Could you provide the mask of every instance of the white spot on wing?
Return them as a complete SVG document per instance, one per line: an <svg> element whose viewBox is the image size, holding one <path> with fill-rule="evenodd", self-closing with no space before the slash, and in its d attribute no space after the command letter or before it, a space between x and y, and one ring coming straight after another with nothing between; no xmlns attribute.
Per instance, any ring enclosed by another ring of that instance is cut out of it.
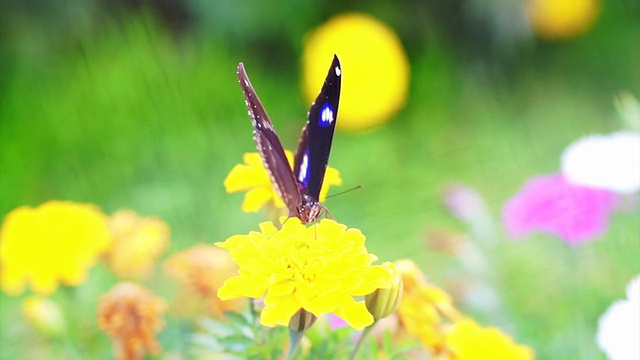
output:
<svg viewBox="0 0 640 360"><path fill-rule="evenodd" d="M298 181L301 183L305 183L308 173L308 152L305 151L305 152L302 159L298 176Z"/></svg>
<svg viewBox="0 0 640 360"><path fill-rule="evenodd" d="M336 66L335 68L335 72L337 76L341 76L341 70L339 66Z"/></svg>
<svg viewBox="0 0 640 360"><path fill-rule="evenodd" d="M321 126L325 127L330 125L334 120L334 114L333 110L329 104L330 103L325 103L321 110L320 119L320 126Z"/></svg>

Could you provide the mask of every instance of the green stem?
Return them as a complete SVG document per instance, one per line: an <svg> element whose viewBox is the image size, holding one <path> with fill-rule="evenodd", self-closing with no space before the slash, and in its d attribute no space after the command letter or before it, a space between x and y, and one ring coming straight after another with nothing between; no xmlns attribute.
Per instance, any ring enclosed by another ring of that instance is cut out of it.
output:
<svg viewBox="0 0 640 360"><path fill-rule="evenodd" d="M257 322L257 312L255 308L254 299L252 298L248 298L249 302L249 308L251 319L254 326Z"/></svg>
<svg viewBox="0 0 640 360"><path fill-rule="evenodd" d="M355 348L354 349L349 358L349 360L355 360L365 341L365 339L370 333L374 327L377 322L378 321L374 321L374 323L367 327L363 330L361 336L358 341Z"/></svg>
<svg viewBox="0 0 640 360"><path fill-rule="evenodd" d="M293 357L298 347L304 334L303 330L302 332L291 331L290 329L289 334L290 332L290 337L289 348L286 356L286 360L290 360L294 358Z"/></svg>
<svg viewBox="0 0 640 360"><path fill-rule="evenodd" d="M64 352L65 356L66 357L70 359L75 359L79 360L83 358L80 354L78 350L73 342L66 333L63 338L61 340L63 346L65 350Z"/></svg>

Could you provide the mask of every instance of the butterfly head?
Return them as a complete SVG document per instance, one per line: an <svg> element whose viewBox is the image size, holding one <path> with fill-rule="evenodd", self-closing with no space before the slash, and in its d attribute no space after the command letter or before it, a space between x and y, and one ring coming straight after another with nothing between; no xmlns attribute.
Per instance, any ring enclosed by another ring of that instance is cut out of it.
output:
<svg viewBox="0 0 640 360"><path fill-rule="evenodd" d="M310 223L315 221L319 217L323 210L327 210L324 206L307 194L303 194L303 199L302 203L298 208L298 212L297 217L304 223Z"/></svg>

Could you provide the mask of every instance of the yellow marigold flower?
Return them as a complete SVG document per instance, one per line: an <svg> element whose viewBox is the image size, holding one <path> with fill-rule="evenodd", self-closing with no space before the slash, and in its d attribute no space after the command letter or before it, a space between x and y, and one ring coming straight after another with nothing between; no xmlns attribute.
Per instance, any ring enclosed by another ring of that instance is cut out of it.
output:
<svg viewBox="0 0 640 360"><path fill-rule="evenodd" d="M367 252L365 245L365 237L358 229L350 229L332 220L324 219L308 228L296 218L288 218L279 230L270 222L260 223L260 232L252 232L247 235L236 235L217 245L228 250L240 269L238 275L227 280L217 293L223 301L243 297L258 298L265 296L265 306L261 313L261 323L266 326L288 326L291 318L299 309L304 309L317 317L324 313L335 313L355 329L361 329L373 322L373 316L367 311L364 301L357 301L352 297L366 295L381 287L390 286L391 274L384 267L371 265L378 257Z"/></svg>
<svg viewBox="0 0 640 360"><path fill-rule="evenodd" d="M340 57L344 75L342 82L338 127L343 130L356 131L374 127L390 119L404 105L408 91L410 71L407 57L400 40L393 30L383 23L369 15L358 13L348 13L334 17L308 35L305 42L302 60L304 95L310 104L315 98L326 74L326 64L330 62L335 53Z"/></svg>
<svg viewBox="0 0 640 360"><path fill-rule="evenodd" d="M402 276L404 287L403 296L397 311L403 328L410 334L419 338L426 347L434 353L440 352L444 347L444 328L446 319L457 319L459 315L453 306L450 296L437 287L428 283L419 269L412 260L400 260L395 262L396 268Z"/></svg>
<svg viewBox="0 0 640 360"><path fill-rule="evenodd" d="M30 296L23 301L22 306L22 311L24 316L31 325L42 334L50 336L58 336L62 334L66 331L66 323L61 310L57 303L50 299L37 296Z"/></svg>
<svg viewBox="0 0 640 360"><path fill-rule="evenodd" d="M11 211L5 219L0 234L0 287L9 294L16 295L22 293L28 284L35 293L46 295L53 293L60 283L71 286L79 285L85 281L88 268L95 264L99 255L108 249L110 242L110 235L107 229L104 214L94 205L57 201L51 201L34 208L24 206Z"/></svg>
<svg viewBox="0 0 640 360"><path fill-rule="evenodd" d="M242 205L242 211L247 212L257 212L264 205L270 203L274 204L276 208L280 209L285 207L284 203L280 198L273 187L268 173L263 164L260 154L255 152L251 153L244 153L243 158L244 164L238 164L233 168L224 181L224 186L228 194L248 190ZM343 184L339 171L331 167L327 167L322 188L321 188L319 201L322 202L326 199L330 186L335 186ZM293 165L293 156L292 152L287 150L285 152L290 164Z"/></svg>
<svg viewBox="0 0 640 360"><path fill-rule="evenodd" d="M110 251L106 254L105 261L116 275L123 278L138 279L148 275L153 269L155 263L159 257L168 247L170 235L170 227L160 219L155 217L142 217L130 210L119 210L111 216L108 222L108 227L112 235L113 242Z"/></svg>
<svg viewBox="0 0 640 360"><path fill-rule="evenodd" d="M239 311L247 302L240 299L229 301L221 301L217 296L218 289L223 285L224 281L236 274L239 267L234 263L228 251L216 247L212 245L198 244L186 250L180 251L171 256L164 264L165 273L179 283L181 290L175 302L178 306L172 307L183 315L188 315L189 312L198 313L200 309L204 308L208 315L219 318L227 311Z"/></svg>
<svg viewBox="0 0 640 360"><path fill-rule="evenodd" d="M463 319L452 326L446 337L446 342L451 355L451 359L468 360L482 360L486 359L505 360L526 360L534 358L534 353L529 347L521 345L515 344L509 336L501 332L498 328L492 327L482 328L471 319Z"/></svg>
<svg viewBox="0 0 640 360"><path fill-rule="evenodd" d="M562 39L574 37L583 33L592 27L600 12L600 0L528 0L526 4L527 13L534 31L542 37L550 39Z"/></svg>
<svg viewBox="0 0 640 360"><path fill-rule="evenodd" d="M138 285L133 283L125 282L117 285L106 294L102 296L98 305L98 326L111 337L114 347L115 359L131 360L144 358L145 354L157 355L161 352L161 347L156 338L156 334L164 328L165 324L162 316L167 306L164 300Z"/></svg>

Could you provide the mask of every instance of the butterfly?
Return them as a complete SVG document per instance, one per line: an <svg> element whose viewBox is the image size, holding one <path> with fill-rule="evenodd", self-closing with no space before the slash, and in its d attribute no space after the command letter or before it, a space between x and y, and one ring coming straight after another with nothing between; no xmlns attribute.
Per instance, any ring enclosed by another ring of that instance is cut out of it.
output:
<svg viewBox="0 0 640 360"><path fill-rule="evenodd" d="M238 65L237 76L244 95L246 106L254 127L253 136L265 167L269 172L273 186L288 208L289 216L296 216L304 223L314 222L323 211L328 214L328 210L319 203L319 196L329 158L338 112L341 84L342 71L339 59L335 54L320 93L308 111L306 124L303 128L298 147L294 159L294 168L292 169L286 157L285 152L272 124L251 83L242 62Z"/></svg>

